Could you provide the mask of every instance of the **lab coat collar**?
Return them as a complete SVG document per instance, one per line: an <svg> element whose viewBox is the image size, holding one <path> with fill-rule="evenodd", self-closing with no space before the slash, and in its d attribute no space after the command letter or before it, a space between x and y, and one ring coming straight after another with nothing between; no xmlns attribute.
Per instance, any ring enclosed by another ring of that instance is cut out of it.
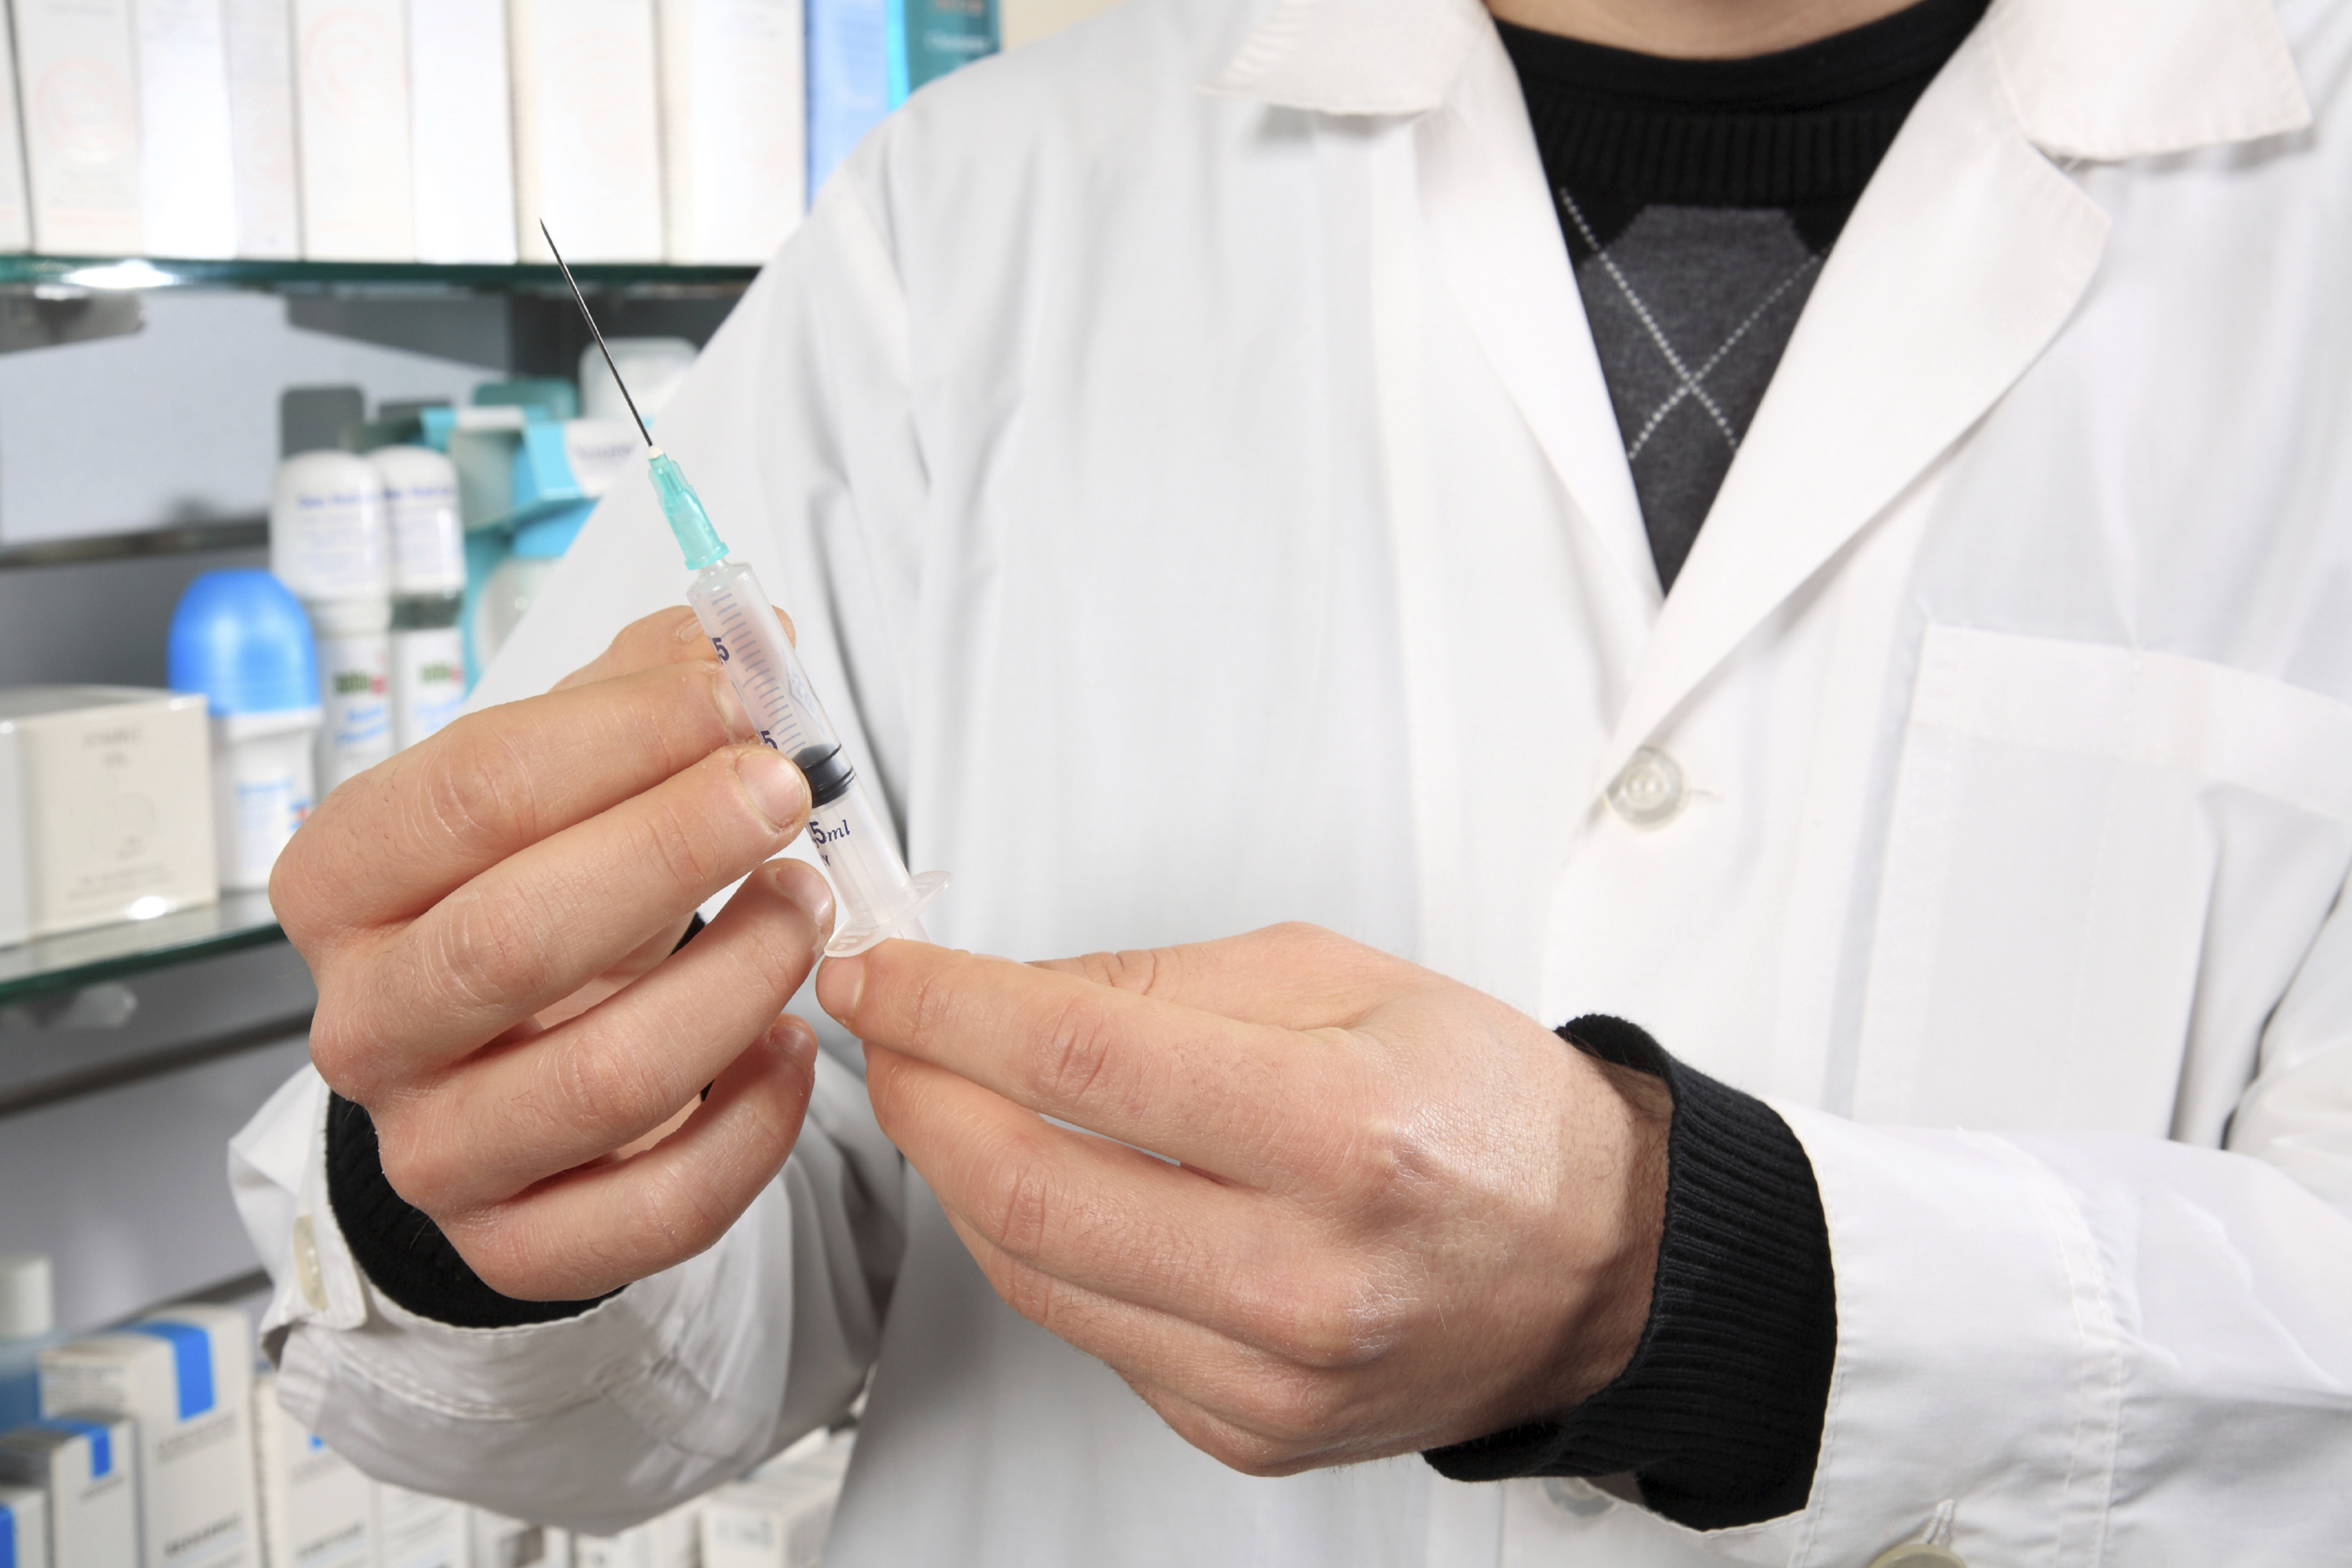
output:
<svg viewBox="0 0 2352 1568"><path fill-rule="evenodd" d="M1995 0L1986 22L2003 86L2025 137L2052 156L2109 161L2252 139L2305 126L2310 113L2270 0ZM1445 103L1490 18L1480 0L1276 0L1207 89L1216 94L1339 115L1412 115Z"/></svg>

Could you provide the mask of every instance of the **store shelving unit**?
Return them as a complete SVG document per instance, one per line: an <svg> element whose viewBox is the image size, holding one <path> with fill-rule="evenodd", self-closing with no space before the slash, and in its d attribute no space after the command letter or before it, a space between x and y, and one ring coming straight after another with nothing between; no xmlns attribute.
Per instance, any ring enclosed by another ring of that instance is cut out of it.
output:
<svg viewBox="0 0 2352 1568"><path fill-rule="evenodd" d="M10 1005L284 940L265 892L225 893L218 902L135 921L125 921L0 948L0 1006Z"/></svg>
<svg viewBox="0 0 2352 1568"><path fill-rule="evenodd" d="M564 295L565 284L553 265L444 265L415 263L12 255L0 255L0 287L122 291L180 288L254 289L287 293L362 292L393 294L468 292ZM757 272L750 266L583 263L572 269L584 288L642 297L701 296L739 293Z"/></svg>
<svg viewBox="0 0 2352 1568"><path fill-rule="evenodd" d="M221 1166L226 1137L304 1057L316 990L261 893L226 894L215 905L0 948L0 1189L41 1200L12 1205L5 1243L57 1256L63 1312L71 1327L90 1328L164 1299L253 1289L251 1250L228 1209ZM503 324L509 374L572 374L587 340L555 267L0 255L0 337L19 333L8 345L70 353L78 342L138 330L143 297L167 291L232 290L284 295L304 328L407 347L454 311ZM10 629L10 605L107 598L117 620L154 633L153 647L98 673L82 654L26 641L13 680L161 680L161 626L185 579L206 566L259 563L267 531L259 518L178 521L118 535L0 548L0 637ZM587 264L575 269L610 331L707 338L757 272L749 267ZM16 637L32 638L29 615L15 615Z"/></svg>

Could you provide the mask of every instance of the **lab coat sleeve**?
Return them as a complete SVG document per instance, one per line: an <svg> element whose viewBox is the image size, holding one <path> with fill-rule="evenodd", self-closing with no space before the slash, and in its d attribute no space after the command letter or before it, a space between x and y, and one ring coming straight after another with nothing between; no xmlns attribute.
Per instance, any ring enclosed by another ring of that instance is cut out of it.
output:
<svg viewBox="0 0 2352 1568"><path fill-rule="evenodd" d="M308 1068L283 1087L231 1145L231 1182L242 1215L274 1281L262 1342L279 1363L281 1402L333 1449L375 1478L541 1521L610 1534L733 1476L845 1409L864 1384L903 1239L903 1165L874 1123L861 1084L844 1066L821 1055L808 1121L786 1168L714 1247L688 1262L633 1285L579 1316L511 1330L451 1328L408 1312L369 1284L335 1228L322 1159L327 1087Z"/></svg>
<svg viewBox="0 0 2352 1568"><path fill-rule="evenodd" d="M838 1032L816 1016L824 1042L809 1116L786 1169L714 1247L572 1318L516 1329L462 1329L422 1320L371 1288L336 1231L322 1169L326 1086L305 1071L264 1109L232 1147L232 1187L277 1289L264 1330L287 1406L338 1451L375 1477L552 1524L610 1532L736 1474L848 1405L871 1363L903 1240L904 1164L878 1131ZM656 434L692 478L723 536L794 616L803 660L844 742L866 761L886 810L902 762L895 643L912 589L908 531L919 525L925 489L908 386L905 309L887 243L856 183L885 153L882 137L831 182L806 223L745 295L658 421ZM598 509L474 694L474 710L540 692L597 654L629 620L682 600L687 572L642 479L631 479Z"/></svg>
<svg viewBox="0 0 2352 1568"><path fill-rule="evenodd" d="M2259 1072L2232 1121L2228 1152L2108 1133L1993 1134L1867 1127L1803 1107L1775 1105L1804 1143L1819 1181L1835 1261L1839 1348L1813 1489L1802 1514L1708 1539L1717 1551L1753 1563L1863 1563L1893 1543L1929 1532L1948 1509L1951 1545L1968 1563L2285 1563L2339 1557L2352 1515L2352 905L2341 899L2266 1029Z"/></svg>

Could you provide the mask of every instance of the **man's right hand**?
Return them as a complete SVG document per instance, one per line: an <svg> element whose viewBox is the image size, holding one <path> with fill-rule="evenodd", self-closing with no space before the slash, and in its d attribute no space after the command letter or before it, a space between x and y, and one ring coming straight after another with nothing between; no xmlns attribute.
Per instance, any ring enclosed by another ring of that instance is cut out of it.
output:
<svg viewBox="0 0 2352 1568"><path fill-rule="evenodd" d="M280 857L269 889L277 913L318 984L311 1057L327 1083L372 1114L391 1186L434 1219L482 1280L505 1295L535 1300L586 1300L682 1261L713 1244L781 1168L797 1135L812 1088L816 1042L807 1025L783 1014L831 924L831 896L821 875L796 860L768 862L803 829L807 787L792 763L759 744L692 615L681 606L635 622L595 661L544 696L474 713L341 787L314 812ZM747 873L745 886L689 946L673 952L698 903Z"/></svg>

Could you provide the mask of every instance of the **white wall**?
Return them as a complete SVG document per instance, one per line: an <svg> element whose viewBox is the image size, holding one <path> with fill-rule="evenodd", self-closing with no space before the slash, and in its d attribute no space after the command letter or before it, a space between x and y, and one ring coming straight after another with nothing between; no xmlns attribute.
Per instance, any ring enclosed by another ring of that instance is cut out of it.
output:
<svg viewBox="0 0 2352 1568"><path fill-rule="evenodd" d="M371 412L380 400L465 399L473 386L499 374L476 365L292 327L284 300L258 294L158 292L146 297L147 325L136 335L0 354L0 545L134 531L165 524L256 517L264 512L278 448L278 396L289 385L354 384L367 390Z"/></svg>

